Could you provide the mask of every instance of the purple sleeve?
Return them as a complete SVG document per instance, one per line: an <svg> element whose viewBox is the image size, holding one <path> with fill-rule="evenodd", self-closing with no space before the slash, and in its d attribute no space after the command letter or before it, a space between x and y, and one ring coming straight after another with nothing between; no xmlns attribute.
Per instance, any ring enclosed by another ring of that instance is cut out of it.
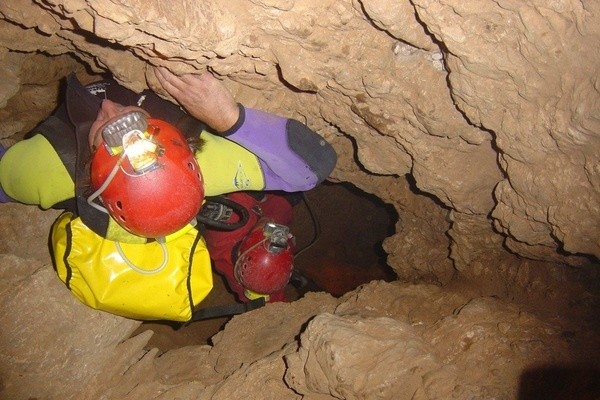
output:
<svg viewBox="0 0 600 400"><path fill-rule="evenodd" d="M8 196L2 189L1 184L0 186L0 203L4 203L13 201L13 199ZM6 151L6 148L1 144L0 145L0 160Z"/></svg>
<svg viewBox="0 0 600 400"><path fill-rule="evenodd" d="M265 190L282 190L292 192L309 190L316 186L321 180L307 160L294 151L289 142L290 137L288 130L289 119L261 111L240 106L240 118L234 127L223 134L229 139L239 144L257 156L265 178Z"/></svg>

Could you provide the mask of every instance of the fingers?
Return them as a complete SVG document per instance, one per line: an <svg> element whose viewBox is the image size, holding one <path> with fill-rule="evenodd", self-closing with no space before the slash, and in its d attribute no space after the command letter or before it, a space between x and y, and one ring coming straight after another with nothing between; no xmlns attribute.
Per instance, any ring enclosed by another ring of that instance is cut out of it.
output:
<svg viewBox="0 0 600 400"><path fill-rule="evenodd" d="M191 86L194 86L198 88L202 88L205 90L210 90L216 86L222 83L217 79L209 72L204 72L200 74L189 74L179 77L185 82Z"/></svg>
<svg viewBox="0 0 600 400"><path fill-rule="evenodd" d="M186 88L187 84L184 82L177 76L171 73L170 71L163 67L155 67L154 70L155 75L162 86L166 91L173 95L177 95L181 92Z"/></svg>
<svg viewBox="0 0 600 400"><path fill-rule="evenodd" d="M239 119L239 108L233 96L225 86L209 72L198 74L186 74L178 76L163 67L154 67L155 75L162 87L192 116L204 122L219 132L227 131Z"/></svg>
<svg viewBox="0 0 600 400"><path fill-rule="evenodd" d="M200 88L207 85L211 79L214 79L210 73L203 73L199 75L189 74L178 76L172 73L167 69L163 67L155 67L154 69L156 77L164 88L171 93L171 90L179 92L184 92L191 87Z"/></svg>
<svg viewBox="0 0 600 400"><path fill-rule="evenodd" d="M205 76L211 74L202 73L204 74L198 75L188 74L180 76L179 79L185 84L191 86L197 86L202 83L201 82L205 80Z"/></svg>

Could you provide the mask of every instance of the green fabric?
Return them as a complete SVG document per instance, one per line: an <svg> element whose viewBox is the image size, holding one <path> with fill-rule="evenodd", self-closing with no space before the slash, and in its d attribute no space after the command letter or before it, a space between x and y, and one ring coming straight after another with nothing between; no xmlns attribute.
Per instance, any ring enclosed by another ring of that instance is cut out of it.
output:
<svg viewBox="0 0 600 400"><path fill-rule="evenodd" d="M49 208L55 204L74 197L74 184L67 170L50 143L41 135L35 135L31 138L17 143L9 148L0 161L0 184L7 195L19 202L27 204L38 205L44 208Z"/></svg>
<svg viewBox="0 0 600 400"><path fill-rule="evenodd" d="M53 147L44 136L38 134L26 140L21 141L10 147L0 161L0 184L7 195L19 202L49 208L57 203L74 197L74 183ZM201 136L204 143L202 149L195 154L203 176L206 196L211 196L244 190L263 190L265 183L261 168L257 157L243 147L223 137L204 132Z"/></svg>
<svg viewBox="0 0 600 400"><path fill-rule="evenodd" d="M195 154L203 176L206 196L211 196L245 190L263 190L265 185L264 178L258 159L255 155L238 144L221 136L213 135L204 131L201 136L203 143L201 150Z"/></svg>

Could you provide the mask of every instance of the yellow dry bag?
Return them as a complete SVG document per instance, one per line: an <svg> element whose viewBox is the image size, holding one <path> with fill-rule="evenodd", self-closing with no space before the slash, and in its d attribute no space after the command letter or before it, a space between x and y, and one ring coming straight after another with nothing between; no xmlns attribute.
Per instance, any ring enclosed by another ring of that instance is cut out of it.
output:
<svg viewBox="0 0 600 400"><path fill-rule="evenodd" d="M154 320L189 321L196 307L208 294L212 288L212 276L211 263L204 239L198 230L192 229L164 243L152 242L140 244L120 243L106 239L96 234L83 223L79 217L74 218L72 213L66 212L60 215L52 228L51 240L56 271L59 277L79 300L90 307L133 319Z"/></svg>

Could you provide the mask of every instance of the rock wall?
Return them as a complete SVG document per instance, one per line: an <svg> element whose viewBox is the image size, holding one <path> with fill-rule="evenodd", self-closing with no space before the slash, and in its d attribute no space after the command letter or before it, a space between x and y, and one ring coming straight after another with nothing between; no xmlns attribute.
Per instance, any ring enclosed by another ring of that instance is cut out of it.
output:
<svg viewBox="0 0 600 400"><path fill-rule="evenodd" d="M577 316L549 323L497 300L478 297L482 295L547 304L544 317L564 315L557 304L588 308L596 302L586 274L574 283L569 274L584 270L600 256L600 52L600 2L569 0L544 1L408 0L393 2L382 0L248 0L167 2L158 0L3 0L0 5L0 141L11 145L51 112L58 98L60 79L73 70L85 83L107 72L132 89L158 88L148 66L161 64L176 72L212 71L244 104L302 120L335 146L341 158L330 180L349 182L395 206L399 216L395 233L384 241L389 263L403 282L427 281L447 287L448 293L429 286L373 285L350 296L370 293L370 304L342 313L352 299L313 298L304 301L317 311L302 311L288 331L269 334L278 348L251 343L254 354L242 364L221 365L236 342L235 324L229 324L214 346L184 349L158 357L156 350L145 350L146 336L125 340L138 323L92 312L70 301L65 289L52 280L44 240L53 215L19 205L1 205L2 325L2 363L12 367L2 373L2 392L12 398L174 398L230 398L256 391L259 398L367 398L402 393L398 398L511 397L517 391L517 375L532 361L570 361L571 338L586 336L582 327L567 328ZM351 350L335 347L349 337L368 343L368 355L394 353L391 370L382 372ZM70 374L86 384L75 389L71 383L44 388L44 382ZM41 338L65 335L59 347L40 348ZM415 311L407 305L414 300L440 306L439 310ZM233 320L275 329L258 315ZM372 314L380 302L391 309ZM304 305L286 305L291 315ZM219 339L233 336L219 348ZM361 382L356 377L373 369ZM406 290L419 292L416 300ZM544 354L544 345L556 353Z"/></svg>
<svg viewBox="0 0 600 400"><path fill-rule="evenodd" d="M396 261L410 256L409 243L431 244L421 238L443 236L449 232L454 255L478 246L493 256L480 260L485 264L502 248L531 259L579 265L600 254L600 227L598 166L599 58L596 50L599 36L597 3L574 1L487 2L442 0L388 2L383 0L341 1L290 0L206 2L179 1L176 6L156 0L111 2L104 0L9 2L0 5L3 90L0 104L5 104L34 80L37 87L52 83L66 72L64 67L40 69L40 55L77 57L92 73L109 72L131 89L156 88L152 75L146 73L148 65L164 65L178 72L210 70L225 80L240 102L304 120L337 147L343 159L331 180L351 182L395 205L411 218L429 218L414 207L408 210L381 187L381 182L394 182L409 173L419 191L435 198L444 209L452 212L448 223L403 225L386 246L392 266L404 277L415 267ZM436 279L445 282L453 269L469 274L462 256L451 256L452 265L437 268ZM14 116L11 128L1 131L4 138L32 126L28 116ZM438 264L440 256L434 254L430 262ZM38 102L39 114L48 103ZM460 229L466 223L476 229Z"/></svg>

